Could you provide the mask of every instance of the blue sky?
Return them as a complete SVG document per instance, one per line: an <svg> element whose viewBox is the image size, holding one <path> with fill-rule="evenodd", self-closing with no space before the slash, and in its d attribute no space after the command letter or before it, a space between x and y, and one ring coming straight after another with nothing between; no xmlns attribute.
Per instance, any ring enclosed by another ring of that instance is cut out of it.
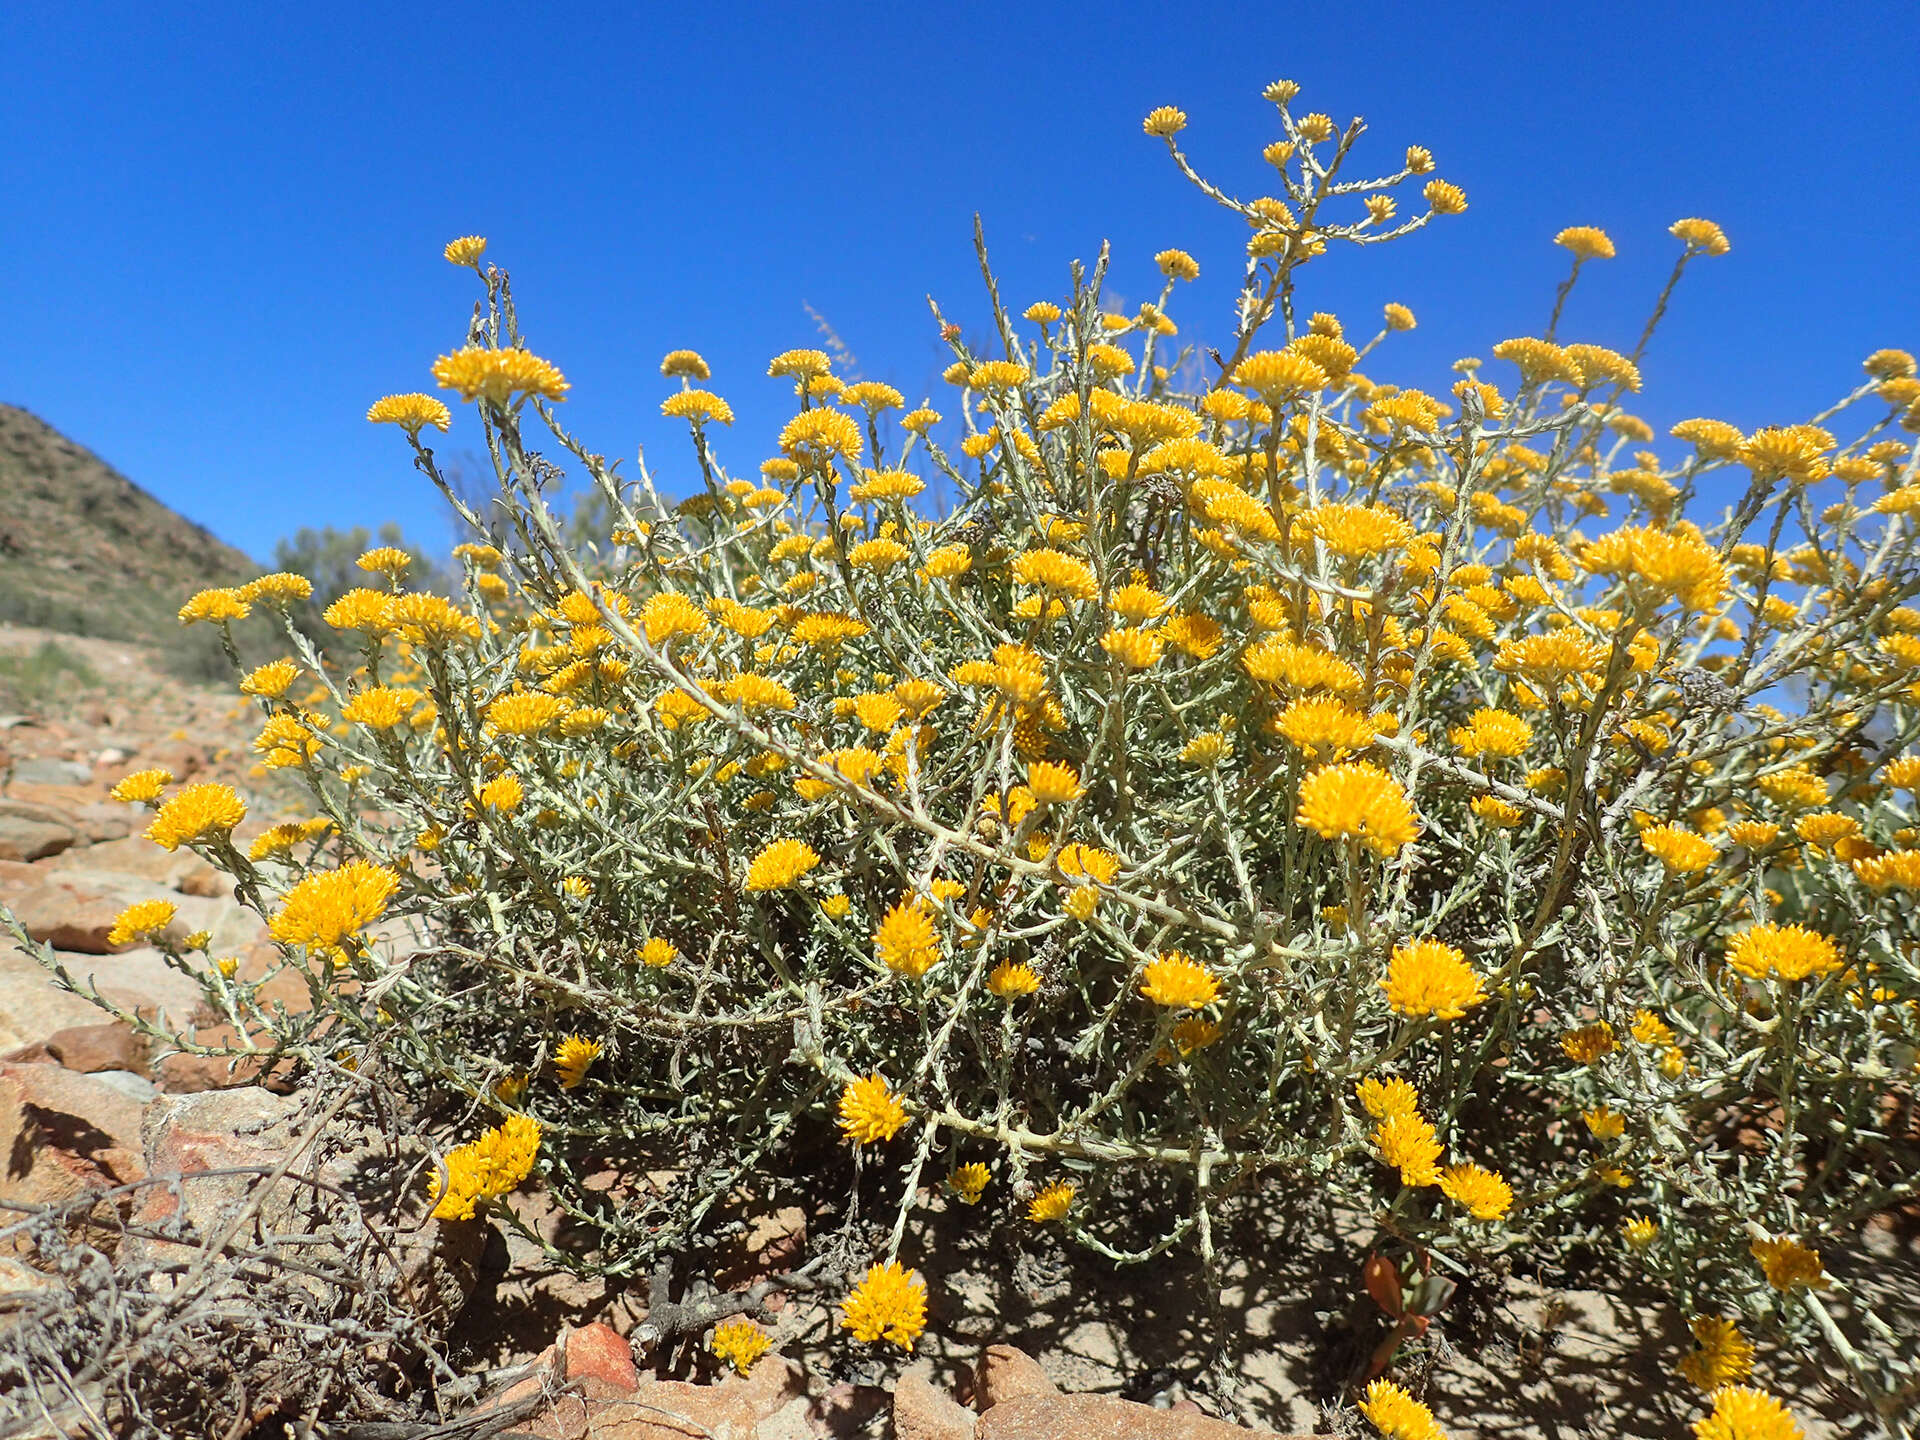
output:
<svg viewBox="0 0 1920 1440"><path fill-rule="evenodd" d="M1699 413L1750 426L1802 419L1854 383L1872 348L1920 346L1920 178L1920 10L1909 4L1240 6L489 6L39 5L10 13L0 114L0 399L32 409L173 506L260 558L298 525L402 523L416 538L447 543L442 515L395 433L361 418L380 393L429 388L432 359L459 342L477 284L438 258L448 237L479 231L512 274L530 344L574 381L566 418L598 450L629 457L641 445L669 492L685 494L691 471L682 428L659 417L661 353L696 346L740 417L721 453L749 474L792 409L789 390L763 374L773 352L818 341L803 304L828 317L870 377L937 398L942 360L925 296L975 329L985 307L970 247L971 214L981 212L1007 298L1020 305L1064 291L1069 261L1114 242L1113 287L1134 303L1157 287L1151 254L1180 244L1206 272L1175 304L1183 340L1222 341L1243 228L1188 188L1139 125L1149 107L1177 103L1193 117L1182 142L1201 168L1243 195L1264 191L1259 148L1276 134L1263 83L1287 75L1306 87L1298 107L1369 120L1360 163L1382 173L1415 141L1470 195L1469 213L1394 245L1334 256L1305 272L1304 300L1369 331L1385 300L1410 304L1421 327L1366 367L1376 378L1441 387L1450 360L1541 327L1565 257L1548 242L1567 223L1606 227L1621 255L1583 279L1560 337L1629 346L1676 250L1664 226L1693 213L1722 223L1733 253L1695 267L1647 361L1641 412L1660 426ZM478 450L477 425L459 411L442 453Z"/></svg>

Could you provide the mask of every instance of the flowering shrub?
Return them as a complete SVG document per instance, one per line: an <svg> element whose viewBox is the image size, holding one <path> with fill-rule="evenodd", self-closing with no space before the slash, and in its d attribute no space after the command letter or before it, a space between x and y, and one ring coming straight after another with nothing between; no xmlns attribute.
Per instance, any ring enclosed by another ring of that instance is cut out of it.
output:
<svg viewBox="0 0 1920 1440"><path fill-rule="evenodd" d="M493 509L467 509L423 440L450 412L428 394L374 403L473 527L460 599L407 592L403 551L370 552L367 583L326 610L359 655L343 668L304 645L248 664L262 764L300 778L317 812L237 849L225 798L128 780L163 843L196 847L230 870L314 995L312 1015L268 1013L244 983L208 970L210 995L258 1044L322 1063L374 1061L425 1097L466 1099L468 1142L432 1187L443 1214L471 1213L533 1170L620 1271L694 1244L736 1184L824 1141L858 1148L893 1217L844 1313L849 1342L915 1343L940 1280L897 1263L936 1188L985 1226L1049 1226L1122 1264L1189 1246L1217 1278L1222 1214L1277 1179L1320 1187L1376 1227L1366 1283L1405 1340L1420 1334L1455 1278L1498 1258L1599 1247L1666 1291L1698 1341L1674 1366L1704 1391L1702 1436L1760 1434L1738 1416L1786 1414L1753 1389L1751 1331L1831 1354L1868 1407L1890 1411L1915 1378L1892 1333L1820 1258L1914 1194L1920 643L1915 361L1891 349L1820 415L1748 433L1708 418L1656 433L1630 411L1653 324L1628 354L1559 334L1566 294L1614 245L1587 226L1560 233L1572 263L1544 334L1506 339L1427 389L1380 380L1413 313L1394 303L1375 327L1306 310L1301 288L1327 249L1393 240L1467 208L1418 146L1383 180L1344 178L1360 127L1295 113L1279 83L1271 196L1235 200L1191 168L1172 108L1146 117L1182 172L1250 229L1228 353L1180 351L1173 299L1198 263L1168 249L1160 298L1127 315L1103 307L1104 256L1061 297L1010 310L993 285L990 354L942 319L951 393L918 405L803 348L768 366L796 397L772 458L740 465L720 442L734 415L695 351L666 356L663 413L688 425L690 498L669 505L644 464L629 476L561 425L562 371L524 345L505 277L471 236L447 249L480 280L484 304L433 376L476 413L500 482ZM606 546L566 543L539 434L583 469L615 520ZM299 588L270 576L182 612L220 627ZM1421 1403L1381 1379L1366 1411L1387 1434L1436 1434ZM1717 225L1690 218L1655 319L1688 269L1728 251ZM429 946L390 965L377 922L407 915ZM936 473L962 497L941 516L915 504ZM719 1347L750 1364L756 1337L735 1326Z"/></svg>

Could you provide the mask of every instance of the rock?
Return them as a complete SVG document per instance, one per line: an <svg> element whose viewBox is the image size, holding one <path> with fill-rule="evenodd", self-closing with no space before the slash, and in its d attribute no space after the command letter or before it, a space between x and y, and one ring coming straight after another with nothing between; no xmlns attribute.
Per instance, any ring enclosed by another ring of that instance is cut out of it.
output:
<svg viewBox="0 0 1920 1440"><path fill-rule="evenodd" d="M1250 1440L1314 1440L1310 1437L1276 1437L1275 1432L1249 1429L1194 1412L1161 1410L1103 1394L1049 1395L1030 1394L996 1405L979 1417L975 1440Z"/></svg>
<svg viewBox="0 0 1920 1440"><path fill-rule="evenodd" d="M189 850L166 851L140 834L97 843L83 849L70 851L53 860L47 868L54 871L108 872L124 878L138 878L170 889L183 890L188 877L205 873L215 873L207 863ZM135 812L135 819L145 822L145 811Z"/></svg>
<svg viewBox="0 0 1920 1440"><path fill-rule="evenodd" d="M167 740L147 747L142 757L143 765L150 767L161 767L170 770L178 781L185 781L197 775L206 768L206 755L203 748L184 740Z"/></svg>
<svg viewBox="0 0 1920 1440"><path fill-rule="evenodd" d="M973 1412L960 1405L949 1393L933 1384L921 1370L915 1369L901 1376L894 1389L892 1415L895 1440L973 1440L976 1418Z"/></svg>
<svg viewBox="0 0 1920 1440"><path fill-rule="evenodd" d="M0 1050L9 1052L24 1046L31 1047L61 1029L100 1022L102 1014L90 1001L55 987L47 971L27 952L0 939Z"/></svg>
<svg viewBox="0 0 1920 1440"><path fill-rule="evenodd" d="M77 1202L89 1191L102 1191L144 1178L140 1142L142 1104L108 1081L48 1064L0 1064L0 1200L31 1207L72 1205L70 1225L86 1232L89 1241L105 1251L114 1248L117 1236L112 1211Z"/></svg>
<svg viewBox="0 0 1920 1440"><path fill-rule="evenodd" d="M556 1427L531 1426L532 1433L550 1436L592 1435L593 1440L686 1440L693 1435L718 1440L759 1440L760 1429L804 1393L804 1381L796 1367L776 1353L763 1356L747 1377L732 1376L714 1385L654 1380L643 1381L630 1397L588 1398L581 1407L585 1426L572 1432ZM550 1413L551 1421L566 1423L565 1405Z"/></svg>
<svg viewBox="0 0 1920 1440"><path fill-rule="evenodd" d="M205 1012L205 1000L197 980L175 968L156 947L144 946L103 957L81 953L55 952L75 981L93 984L108 1002L128 1011L143 1013L147 1019L178 1028L192 1026Z"/></svg>
<svg viewBox="0 0 1920 1440"><path fill-rule="evenodd" d="M815 1432L839 1440L848 1440L871 1433L872 1422L888 1409L891 1397L881 1386L842 1382L831 1386L825 1394L815 1399L810 1408L809 1419Z"/></svg>
<svg viewBox="0 0 1920 1440"><path fill-rule="evenodd" d="M717 1284L725 1290L744 1289L759 1281L793 1268L805 1251L807 1239L807 1217L804 1208L790 1204L769 1212L747 1214L744 1234L728 1243L714 1277ZM786 1297L777 1290L767 1299L769 1313L778 1313Z"/></svg>
<svg viewBox="0 0 1920 1440"><path fill-rule="evenodd" d="M35 807L44 816L49 815L76 831L80 841L86 843L124 837L129 834L135 819L143 818L139 811L108 799L104 788L92 785L16 783L9 786L8 802Z"/></svg>
<svg viewBox="0 0 1920 1440"><path fill-rule="evenodd" d="M140 1073L128 1070L105 1070L93 1074L93 1078L130 1097L143 1106L158 1097L160 1092L152 1080Z"/></svg>
<svg viewBox="0 0 1920 1440"><path fill-rule="evenodd" d="M59 1283L53 1276L34 1268L15 1258L0 1255L0 1312L13 1307L12 1301L23 1295L48 1292L59 1288Z"/></svg>
<svg viewBox="0 0 1920 1440"><path fill-rule="evenodd" d="M997 1344L989 1346L981 1355L974 1372L971 1400L974 1409L982 1413L1004 1402L1031 1395L1059 1395L1059 1389L1037 1362L1023 1351L1011 1345Z"/></svg>
<svg viewBox="0 0 1920 1440"><path fill-rule="evenodd" d="M60 950L92 955L110 955L117 948L108 937L123 906L115 899L49 881L42 883L16 896L11 907L31 938Z"/></svg>
<svg viewBox="0 0 1920 1440"><path fill-rule="evenodd" d="M186 895L211 899L222 899L232 895L233 882L210 865L201 862L185 870L175 883L175 888Z"/></svg>
<svg viewBox="0 0 1920 1440"><path fill-rule="evenodd" d="M41 756L23 759L14 766L13 775L14 783L61 785L88 785L94 779L91 767L78 762Z"/></svg>
<svg viewBox="0 0 1920 1440"><path fill-rule="evenodd" d="M192 1181L176 1185L149 1187L135 1217L142 1226L157 1227L177 1216L181 1224L202 1235L216 1233L248 1200L259 1171L275 1169L293 1138L290 1122L299 1108L294 1100L254 1087L164 1098L148 1110L140 1130L147 1172L154 1177ZM150 1241L155 1257L172 1258L175 1247L163 1241Z"/></svg>
<svg viewBox="0 0 1920 1440"><path fill-rule="evenodd" d="M630 1392L638 1388L639 1380L629 1343L606 1323L595 1322L569 1331L564 1338L565 1376L570 1380L594 1377L616 1390Z"/></svg>
<svg viewBox="0 0 1920 1440"><path fill-rule="evenodd" d="M0 798L0 860L33 861L57 854L73 846L79 840L79 833L60 812L27 802Z"/></svg>
<svg viewBox="0 0 1920 1440"><path fill-rule="evenodd" d="M52 1062L78 1072L129 1071L144 1075L148 1069L150 1057L147 1044L126 1022L112 1022L65 1027L49 1035L43 1040L0 1056L0 1061L19 1063Z"/></svg>
<svg viewBox="0 0 1920 1440"><path fill-rule="evenodd" d="M131 836L136 817L124 806L116 802L94 800L77 806L71 811L71 816L83 839L91 844L123 839Z"/></svg>

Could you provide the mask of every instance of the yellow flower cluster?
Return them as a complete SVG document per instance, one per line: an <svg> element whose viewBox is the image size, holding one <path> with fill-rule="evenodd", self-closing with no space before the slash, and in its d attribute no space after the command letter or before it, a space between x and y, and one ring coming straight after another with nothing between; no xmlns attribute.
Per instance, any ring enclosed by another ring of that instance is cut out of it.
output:
<svg viewBox="0 0 1920 1440"><path fill-rule="evenodd" d="M541 1128L531 1117L515 1114L477 1139L448 1152L444 1177L436 1170L431 1179L435 1217L444 1220L468 1220L474 1218L480 1206L517 1188L531 1173L540 1148Z"/></svg>

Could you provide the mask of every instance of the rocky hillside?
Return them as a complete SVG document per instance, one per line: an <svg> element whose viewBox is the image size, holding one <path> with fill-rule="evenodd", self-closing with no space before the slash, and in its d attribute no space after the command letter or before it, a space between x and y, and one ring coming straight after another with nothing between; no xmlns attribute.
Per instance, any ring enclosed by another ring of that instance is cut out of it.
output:
<svg viewBox="0 0 1920 1440"><path fill-rule="evenodd" d="M201 587L243 581L259 570L245 555L171 510L94 455L25 410L0 403L0 620L104 638L174 642L180 633L175 614L185 597Z"/></svg>

